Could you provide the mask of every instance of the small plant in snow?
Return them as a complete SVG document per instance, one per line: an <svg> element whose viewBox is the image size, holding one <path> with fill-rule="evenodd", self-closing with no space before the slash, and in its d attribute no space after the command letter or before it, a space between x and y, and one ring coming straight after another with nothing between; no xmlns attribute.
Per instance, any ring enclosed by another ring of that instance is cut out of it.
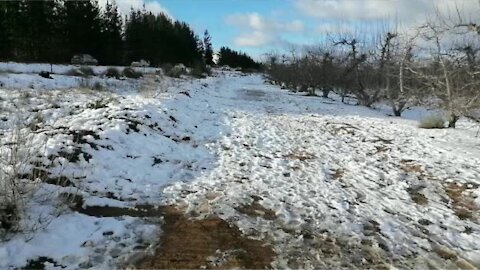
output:
<svg viewBox="0 0 480 270"><path fill-rule="evenodd" d="M95 76L95 74L93 68L87 66L83 66L78 69L82 72L83 76Z"/></svg>
<svg viewBox="0 0 480 270"><path fill-rule="evenodd" d="M135 69L128 67L123 70L123 75L128 78L130 78L137 79L142 77L143 76L142 73L138 72Z"/></svg>
<svg viewBox="0 0 480 270"><path fill-rule="evenodd" d="M426 117L421 120L419 126L420 128L429 129L440 129L445 128L445 121L443 117L436 115L432 115L427 117Z"/></svg>
<svg viewBox="0 0 480 270"><path fill-rule="evenodd" d="M101 91L104 90L104 85L103 87L102 83L97 81L97 82L94 83L92 87L93 90Z"/></svg>
<svg viewBox="0 0 480 270"><path fill-rule="evenodd" d="M91 76L95 76L94 70L91 67L83 66L79 68L73 68L66 72L66 75L71 76L86 77Z"/></svg>
<svg viewBox="0 0 480 270"><path fill-rule="evenodd" d="M108 107L108 105L111 101L112 100L108 99L101 98L96 100L92 103L87 104L87 108L92 109L97 109L104 108Z"/></svg>
<svg viewBox="0 0 480 270"><path fill-rule="evenodd" d="M19 221L21 217L21 212L26 200L34 191L37 183L36 179L22 179L22 175L31 167L30 163L34 158L38 148L29 139L28 134L28 130L15 127L11 135L4 137L0 146L0 236L11 231L19 229Z"/></svg>
<svg viewBox="0 0 480 270"><path fill-rule="evenodd" d="M106 70L105 75L107 78L111 78L120 79L121 75L120 69L119 71L118 69L113 67L110 67Z"/></svg>

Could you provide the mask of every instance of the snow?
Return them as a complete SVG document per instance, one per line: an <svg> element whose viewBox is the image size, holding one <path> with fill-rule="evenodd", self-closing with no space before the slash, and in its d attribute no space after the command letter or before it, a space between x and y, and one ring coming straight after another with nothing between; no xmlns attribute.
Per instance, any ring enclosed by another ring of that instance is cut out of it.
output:
<svg viewBox="0 0 480 270"><path fill-rule="evenodd" d="M37 74L42 71L47 71L56 74L66 74L71 70L75 68L79 68L79 65L65 65L55 64L51 65L46 63L30 63L4 62L0 62L0 72L13 73L13 74L18 73L23 74L27 73L32 73ZM122 70L126 67L118 66L90 66L94 71L95 74L98 75L102 74L110 67L116 68ZM155 73L158 69L152 67L148 67L142 68L136 67L135 70L143 73L150 74Z"/></svg>
<svg viewBox="0 0 480 270"><path fill-rule="evenodd" d="M418 120L431 112L423 108L414 108L406 112L404 118L390 117L384 106L374 110L358 106L342 104L337 97L326 99L287 92L275 86L265 84L261 75L216 70L213 77L199 80L160 78L152 74L141 80L118 80L95 77L90 79L109 86L103 91L79 89L78 78L55 74L53 80L44 79L33 73L45 69L46 65L1 63L0 68L13 70L22 74L0 74L0 105L0 129L3 135L11 134L15 117L24 116L29 122L40 113L42 120L29 138L38 145L45 145L41 161L48 165L48 156L59 156L48 170L53 176L67 176L75 187L62 187L46 184L34 195L54 194L46 206L34 199L28 206L26 215L33 219L42 211L51 221L29 236L17 234L0 244L0 268L25 266L27 261L42 256L53 258L57 264L72 268L85 267L106 268L125 265L132 255L135 244L139 241L151 246L159 230L152 220L134 217L92 217L67 209L58 214L56 210L60 202L57 195L63 192L76 192L84 198L83 206L129 207L141 204L184 206L199 218L213 214L235 224L248 236L266 241L273 246L278 255L273 266L280 268L312 268L327 267L364 268L374 264L364 258L401 268L424 268L431 265L452 269L456 262L442 259L433 250L440 246L452 251L476 266L480 266L480 226L477 219L460 219L455 210L461 203L453 201L446 192L449 182L467 188L460 194L480 208L480 138L476 137L476 125L462 118L457 129L425 130L417 128ZM252 202L257 195L262 206L275 212L276 218L272 220L240 213L238 207ZM74 153L76 148L82 150L76 162L68 162L63 152ZM427 204L414 203L411 191L423 194ZM328 253L322 240L332 244L334 253ZM57 74L71 67L55 66ZM478 216L478 210L471 210L474 218Z"/></svg>

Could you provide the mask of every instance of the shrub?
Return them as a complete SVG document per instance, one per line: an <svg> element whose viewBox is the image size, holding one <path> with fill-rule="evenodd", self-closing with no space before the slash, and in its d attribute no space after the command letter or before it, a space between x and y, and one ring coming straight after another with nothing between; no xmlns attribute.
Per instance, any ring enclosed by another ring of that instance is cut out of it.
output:
<svg viewBox="0 0 480 270"><path fill-rule="evenodd" d="M78 69L82 72L83 75L84 73L84 76L95 76L95 74L93 68L87 66L83 66Z"/></svg>
<svg viewBox="0 0 480 270"><path fill-rule="evenodd" d="M205 78L209 75L211 75L211 69L204 64L205 63L198 62L196 63L195 63L191 71L190 70L190 75L196 78Z"/></svg>
<svg viewBox="0 0 480 270"><path fill-rule="evenodd" d="M82 72L78 69L77 68L73 68L71 69L65 73L65 75L72 76L84 76Z"/></svg>
<svg viewBox="0 0 480 270"><path fill-rule="evenodd" d="M419 126L420 128L429 129L440 129L445 128L445 121L443 118L443 117L437 115L433 115L423 118L420 122Z"/></svg>
<svg viewBox="0 0 480 270"><path fill-rule="evenodd" d="M108 78L114 78L119 79L121 76L121 72L117 68L109 67L106 71L104 75Z"/></svg>
<svg viewBox="0 0 480 270"><path fill-rule="evenodd" d="M142 73L136 71L132 68L128 67L123 70L123 76L128 77L126 78L131 78L136 79L141 78L143 76Z"/></svg>
<svg viewBox="0 0 480 270"><path fill-rule="evenodd" d="M104 87L101 82L95 81L97 82L92 82L90 79L86 78L82 78L79 83L79 87L82 88L90 89L100 91L104 90Z"/></svg>
<svg viewBox="0 0 480 270"><path fill-rule="evenodd" d="M105 89L104 88L102 84L103 83L101 83L97 81L97 82L94 83L92 87L93 90L101 91Z"/></svg>
<svg viewBox="0 0 480 270"><path fill-rule="evenodd" d="M66 75L73 76L86 77L91 76L95 76L95 74L92 68L91 67L83 66L79 68L73 68L69 70L66 74Z"/></svg>
<svg viewBox="0 0 480 270"><path fill-rule="evenodd" d="M22 209L26 202L36 189L37 179L37 175L32 174L27 177L23 175L30 167L34 158L38 155L41 146L29 138L27 129L22 132L23 125L14 128L13 133L3 140L0 146L0 239L7 233L18 229Z"/></svg>
<svg viewBox="0 0 480 270"><path fill-rule="evenodd" d="M179 78L183 75L186 75L187 73L187 68L182 64L178 64L174 66L170 70L166 72L166 75L170 77Z"/></svg>
<svg viewBox="0 0 480 270"><path fill-rule="evenodd" d="M173 67L173 65L169 63L165 63L161 65L161 69L163 70L163 74L165 74L165 75L169 73Z"/></svg>

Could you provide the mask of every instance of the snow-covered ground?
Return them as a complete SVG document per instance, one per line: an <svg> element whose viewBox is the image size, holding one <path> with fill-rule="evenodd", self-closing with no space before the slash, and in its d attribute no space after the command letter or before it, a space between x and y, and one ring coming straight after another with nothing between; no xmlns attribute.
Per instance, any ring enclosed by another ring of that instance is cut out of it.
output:
<svg viewBox="0 0 480 270"><path fill-rule="evenodd" d="M458 129L426 130L417 128L418 118L429 113L422 108L406 112L406 118L388 117L384 111L339 103L337 98L325 99L294 94L264 83L262 75L244 75L235 72L215 71L215 76L200 80L157 78L152 75L140 80L120 81L111 79L111 86L102 91L79 89L75 83L60 87L65 79L60 77L33 89L29 85L44 80L35 74L14 74L23 77L17 84L11 83L12 74L0 75L0 81L4 86L0 91L2 148L12 132L15 120L22 116L28 124L28 141L43 147L35 162L47 168L50 178L67 177L69 185L41 184L26 206L22 233L10 235L0 246L0 268L25 266L28 261L43 257L51 259L48 266L73 268L124 266L132 257L150 247L162 230L155 225L155 218L90 216L71 210L63 200L66 193L81 196L83 206L130 207L143 204L156 205L174 204L196 218L216 215L236 225L249 237L260 239L273 246L277 255L273 267L308 268L331 267L358 268L395 266L401 268L462 268L480 266L480 230L478 209L480 205L480 138L476 137L477 126L465 120L461 121ZM244 211L251 205L257 205L253 211ZM97 79L106 84L107 79Z"/></svg>

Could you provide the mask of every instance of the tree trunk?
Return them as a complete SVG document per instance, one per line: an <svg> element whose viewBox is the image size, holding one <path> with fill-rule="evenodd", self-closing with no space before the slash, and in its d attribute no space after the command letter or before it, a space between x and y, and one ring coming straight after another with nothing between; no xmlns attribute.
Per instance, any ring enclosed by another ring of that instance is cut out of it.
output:
<svg viewBox="0 0 480 270"><path fill-rule="evenodd" d="M393 109L394 116L399 117L401 117L402 111L400 110L395 106L394 105L392 109Z"/></svg>
<svg viewBox="0 0 480 270"><path fill-rule="evenodd" d="M451 128L455 128L456 126L456 122L458 121L459 117L460 116L458 116L453 113L451 113L448 121L448 127Z"/></svg>
<svg viewBox="0 0 480 270"><path fill-rule="evenodd" d="M401 117L401 115L404 110L406 103L405 101L400 101L399 103L395 104L392 105L392 109L395 116L400 117Z"/></svg>
<svg viewBox="0 0 480 270"><path fill-rule="evenodd" d="M330 91L331 90L327 88L323 88L322 91L322 97L324 98L328 98L328 96Z"/></svg>

